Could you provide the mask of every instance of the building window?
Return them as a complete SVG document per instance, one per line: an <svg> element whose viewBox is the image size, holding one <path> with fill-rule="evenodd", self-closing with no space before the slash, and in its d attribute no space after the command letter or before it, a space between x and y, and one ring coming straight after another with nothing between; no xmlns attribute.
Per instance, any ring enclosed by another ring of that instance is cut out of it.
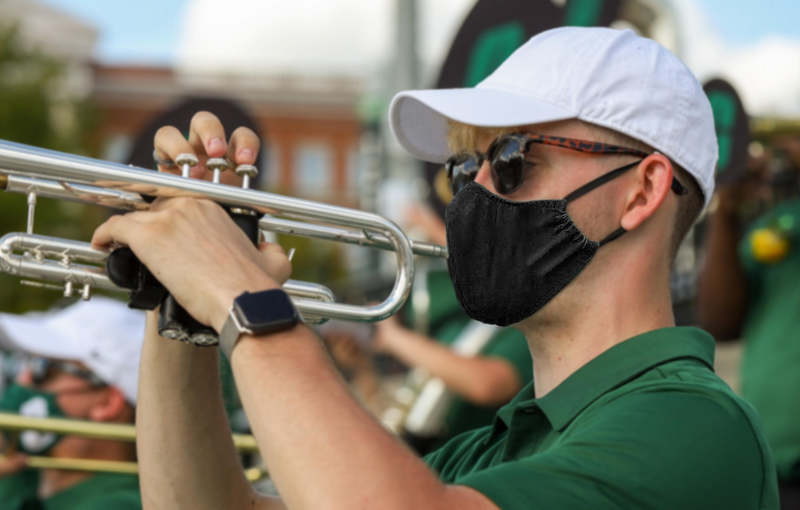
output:
<svg viewBox="0 0 800 510"><path fill-rule="evenodd" d="M333 160L331 148L323 143L302 143L296 148L294 160L294 186L296 194L305 195L314 195L327 194L334 190L330 189L334 183L333 174Z"/></svg>
<svg viewBox="0 0 800 510"><path fill-rule="evenodd" d="M274 192L280 192L283 183L282 176L281 155L279 143L267 143L266 152L262 151L260 155L262 162L266 161L263 166L265 173L260 182L262 189Z"/></svg>

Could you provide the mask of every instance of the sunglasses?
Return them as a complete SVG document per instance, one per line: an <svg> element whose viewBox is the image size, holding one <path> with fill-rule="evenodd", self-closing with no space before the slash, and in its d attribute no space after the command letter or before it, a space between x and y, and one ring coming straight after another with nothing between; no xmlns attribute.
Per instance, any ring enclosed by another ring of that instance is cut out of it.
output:
<svg viewBox="0 0 800 510"><path fill-rule="evenodd" d="M52 375L54 370L59 370L87 381L94 387L98 388L105 387L106 383L97 376L91 372L82 368L73 362L65 361L57 361L41 357L36 356L26 358L21 364L29 370L33 384L37 386L41 385Z"/></svg>
<svg viewBox="0 0 800 510"><path fill-rule="evenodd" d="M454 196L470 182L474 181L483 163L488 160L490 164L492 182L499 195L511 195L523 185L525 171L532 165L525 160L525 154L532 144L548 145L596 155L630 155L644 159L651 155L643 151L609 144L553 136L514 133L501 136L494 140L485 154L469 152L460 153L448 159L445 166ZM677 195L686 195L689 191L674 177L671 188Z"/></svg>

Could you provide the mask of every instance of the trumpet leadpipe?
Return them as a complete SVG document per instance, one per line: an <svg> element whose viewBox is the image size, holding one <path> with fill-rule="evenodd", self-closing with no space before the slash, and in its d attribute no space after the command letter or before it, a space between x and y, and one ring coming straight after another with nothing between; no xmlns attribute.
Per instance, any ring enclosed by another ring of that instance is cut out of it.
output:
<svg viewBox="0 0 800 510"><path fill-rule="evenodd" d="M101 205L113 208L132 211L148 209L150 204L142 198L139 194L84 185L75 185L44 179L32 178L16 175L0 175L0 190L25 195L34 192L40 197L65 200L80 203ZM385 250L393 251L392 241L382 234L323 225L280 218L266 214L260 221L260 228L265 231L344 243ZM412 251L415 255L430 257L448 258L447 247L432 243L410 240Z"/></svg>

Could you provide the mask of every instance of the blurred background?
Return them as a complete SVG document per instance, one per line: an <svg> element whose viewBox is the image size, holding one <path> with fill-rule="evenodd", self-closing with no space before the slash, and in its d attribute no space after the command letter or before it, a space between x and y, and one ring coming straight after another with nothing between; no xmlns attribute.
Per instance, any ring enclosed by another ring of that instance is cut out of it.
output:
<svg viewBox="0 0 800 510"><path fill-rule="evenodd" d="M192 112L207 108L233 125L249 125L263 140L258 186L263 190L379 212L424 238L418 221L408 221L408 204L417 201L441 216L449 198L438 184L439 169L408 158L391 138L385 119L392 95L401 89L475 85L520 44L541 30L566 24L631 28L666 45L686 62L703 84L721 78L711 90L722 148L720 176L734 183L758 172L758 189L740 209L744 222L796 192L796 171L785 145L800 132L800 4L792 0L761 2L738 0L549 0L525 2L458 0L315 0L139 0L135 2L98 2L91 0L0 0L0 138L150 168L153 135L158 126L171 124L187 131ZM280 239L285 248L297 248L294 278L328 284L343 301L359 302L384 297L393 282L393 260L367 250L296 238ZM109 212L88 206L42 200L37 210L37 233L85 240ZM673 291L679 323L693 324L698 269L702 256L704 226L701 222L687 241L676 264ZM16 278L0 274L0 310L11 313L46 308L61 299L57 292L20 286ZM0 201L0 232L24 231L25 197L7 194ZM718 354L722 373L736 387L737 344L728 344ZM490 3L492 16L480 14Z"/></svg>

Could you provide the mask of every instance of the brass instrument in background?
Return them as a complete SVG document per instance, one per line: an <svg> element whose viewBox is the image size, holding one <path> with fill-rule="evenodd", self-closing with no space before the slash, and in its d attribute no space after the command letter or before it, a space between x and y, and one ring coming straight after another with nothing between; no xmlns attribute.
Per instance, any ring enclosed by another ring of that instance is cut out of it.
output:
<svg viewBox="0 0 800 510"><path fill-rule="evenodd" d="M388 430L404 439L410 446L419 452L426 451L428 446L445 433L445 421L452 404L454 396L441 379L430 375L426 369L417 367L410 370L401 386L395 389L392 402L380 415L380 421ZM425 337L430 335L430 304L431 298L427 280L428 273L433 269L431 260L424 260L419 262L414 278L412 294L412 311L414 318L414 330ZM468 322L450 346L451 350L463 357L475 357L483 350L499 331L498 327L473 321Z"/></svg>
<svg viewBox="0 0 800 510"><path fill-rule="evenodd" d="M29 430L60 435L78 436L93 439L136 442L136 433L134 425L102 423L59 418L33 418L10 413L0 413L0 431L15 433ZM56 469L133 474L138 474L138 464L133 462L27 456L27 464L30 468L41 469ZM235 448L241 453L258 453L258 447L253 436L233 433L232 437ZM252 467L245 471L248 480L254 482L266 476L266 470L261 467Z"/></svg>

